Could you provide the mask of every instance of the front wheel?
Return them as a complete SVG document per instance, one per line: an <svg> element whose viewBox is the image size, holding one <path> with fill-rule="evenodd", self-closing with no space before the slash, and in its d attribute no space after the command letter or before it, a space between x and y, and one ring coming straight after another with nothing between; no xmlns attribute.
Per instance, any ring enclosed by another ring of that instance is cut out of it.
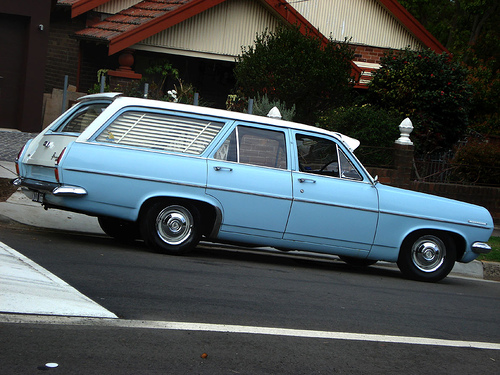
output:
<svg viewBox="0 0 500 375"><path fill-rule="evenodd" d="M455 246L449 235L442 233L438 234L421 234L408 237L402 245L397 265L405 276L414 280L434 282L441 280L447 276L451 271L454 265L456 258L456 251Z"/></svg>
<svg viewBox="0 0 500 375"><path fill-rule="evenodd" d="M199 211L193 206L189 204L173 204L165 202L157 202L148 209L141 223L141 233L147 245L153 249L162 253L178 255L187 253L196 247L201 236L200 227L201 221Z"/></svg>

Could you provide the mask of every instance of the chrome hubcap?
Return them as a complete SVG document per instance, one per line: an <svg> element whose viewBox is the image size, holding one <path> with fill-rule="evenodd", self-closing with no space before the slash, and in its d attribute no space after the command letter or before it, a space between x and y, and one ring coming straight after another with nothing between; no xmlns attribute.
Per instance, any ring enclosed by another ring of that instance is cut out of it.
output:
<svg viewBox="0 0 500 375"><path fill-rule="evenodd" d="M178 245L180 244L189 238L192 231L193 221L192 215L188 210L181 206L169 206L161 211L158 215L156 221L156 231L159 237L166 243L170 245Z"/></svg>
<svg viewBox="0 0 500 375"><path fill-rule="evenodd" d="M411 255L414 265L420 270L424 272L434 272L442 265L446 256L446 251L444 243L437 237L433 236L423 236L416 241L413 245Z"/></svg>

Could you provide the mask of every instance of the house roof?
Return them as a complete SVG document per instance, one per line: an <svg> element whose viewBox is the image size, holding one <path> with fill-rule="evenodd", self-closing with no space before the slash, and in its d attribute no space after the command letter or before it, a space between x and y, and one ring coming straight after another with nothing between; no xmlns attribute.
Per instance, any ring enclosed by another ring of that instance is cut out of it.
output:
<svg viewBox="0 0 500 375"><path fill-rule="evenodd" d="M144 0L109 17L104 20L75 33L77 38L107 44L109 56L165 30L225 1L226 0ZM427 47L439 53L446 51L445 47L434 37L396 0L376 0L419 40ZM326 44L329 40L291 5L286 0L260 0L270 9L284 21L290 24L298 25L303 33L308 32L320 38ZM71 7L73 17L84 13L111 0L58 0L58 5ZM356 79L360 78L364 70L352 62L353 73Z"/></svg>
<svg viewBox="0 0 500 375"><path fill-rule="evenodd" d="M226 0L144 0L102 21L76 33L77 37L105 43L109 46L109 55L113 54L204 11ZM376 0L386 9L406 28L427 47L439 53L446 51L445 47L431 34L396 0ZM326 40L324 36L287 2L283 0L261 0L265 3L286 22L300 25L303 30L307 28L318 36ZM58 0L58 4L62 6L70 6L72 11L72 17L82 14L111 0Z"/></svg>

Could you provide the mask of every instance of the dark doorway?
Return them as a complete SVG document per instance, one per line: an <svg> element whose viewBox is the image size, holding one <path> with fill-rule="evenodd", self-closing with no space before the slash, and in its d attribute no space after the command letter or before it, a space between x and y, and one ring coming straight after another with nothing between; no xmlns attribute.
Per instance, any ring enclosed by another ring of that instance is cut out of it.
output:
<svg viewBox="0 0 500 375"><path fill-rule="evenodd" d="M20 113L22 109L22 99L24 94L25 80L26 60L29 17L0 14L0 51L2 51L2 56L0 56L0 93L0 128L19 128Z"/></svg>

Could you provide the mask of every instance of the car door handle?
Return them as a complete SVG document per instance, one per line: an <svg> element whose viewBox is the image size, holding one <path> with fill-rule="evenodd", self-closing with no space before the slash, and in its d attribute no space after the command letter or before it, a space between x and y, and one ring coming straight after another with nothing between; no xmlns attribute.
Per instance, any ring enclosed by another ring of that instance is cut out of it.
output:
<svg viewBox="0 0 500 375"><path fill-rule="evenodd" d="M299 178L298 181L301 183L316 183L316 181L312 179Z"/></svg>
<svg viewBox="0 0 500 375"><path fill-rule="evenodd" d="M234 169L227 167L223 167L215 166L214 169L216 171L231 171Z"/></svg>

